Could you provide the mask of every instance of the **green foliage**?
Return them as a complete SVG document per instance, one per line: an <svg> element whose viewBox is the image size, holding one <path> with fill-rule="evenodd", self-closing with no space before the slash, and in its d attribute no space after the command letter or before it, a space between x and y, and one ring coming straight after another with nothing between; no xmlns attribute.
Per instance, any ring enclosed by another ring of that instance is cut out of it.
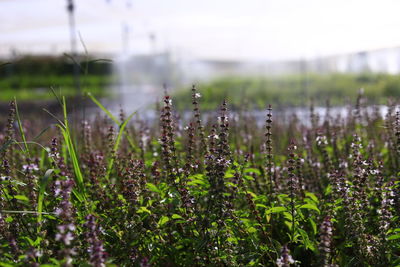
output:
<svg viewBox="0 0 400 267"><path fill-rule="evenodd" d="M57 121L56 127L24 128L25 123L17 112L12 112L0 134L2 162L0 166L0 216L0 266L65 266L70 263L76 266L105 266L93 263L96 259L108 266L142 266L148 263L155 266L275 266L286 259L293 259L289 266L316 266L396 266L400 261L398 193L400 118L393 110L384 120L379 113L366 115L366 110L359 106L361 119L353 115L337 120L328 116L315 125L294 119L289 121L274 117L271 143L265 142L265 128L256 124L251 114L242 114L238 120L213 119L202 128L191 118L192 131L183 127L187 122L170 122L166 107L161 113L163 123L160 128L157 122L142 122L133 114L122 121L108 110L93 96L88 95L106 114L80 127L74 128L68 115L65 98L59 98L63 113L61 119L49 112ZM208 142L206 148L202 142L199 128L203 129ZM266 159L271 159L272 178L268 176ZM111 126L119 126L114 139L108 130ZM91 226L87 224L89 214L95 219ZM263 148L267 145L271 146L272 156ZM370 81L368 76L360 78L363 82Z"/></svg>
<svg viewBox="0 0 400 267"><path fill-rule="evenodd" d="M400 97L400 77L397 75L366 73L367 74L342 74L338 73L320 75L316 74L275 76L269 77L229 77L219 78L210 82L205 82L199 85L199 91L204 100L203 109L210 110L216 109L224 99L228 99L232 108L240 110L243 106L247 106L248 108L265 109L265 102L273 103L275 107L284 106L300 106L302 107L312 99L315 105L324 105L328 99L332 105L343 105L345 102L356 98L359 89L363 88L365 92L365 96L372 102L381 104L386 103L387 97ZM190 95L187 89L181 89L174 94L179 109L186 109L190 108Z"/></svg>

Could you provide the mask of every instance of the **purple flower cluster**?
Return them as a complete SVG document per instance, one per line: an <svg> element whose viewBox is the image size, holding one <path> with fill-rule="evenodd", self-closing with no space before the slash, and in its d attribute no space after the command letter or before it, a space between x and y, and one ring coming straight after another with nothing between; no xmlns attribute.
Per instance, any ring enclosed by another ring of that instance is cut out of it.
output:
<svg viewBox="0 0 400 267"><path fill-rule="evenodd" d="M56 241L60 241L64 248L60 251L60 255L65 261L65 266L72 266L72 256L76 254L72 247L72 243L75 238L74 232L76 229L73 218L74 216L74 210L73 206L71 202L71 194L74 182L71 178L66 180L56 180L55 185L54 195L57 197L61 197L61 201L55 211L55 213L62 222L57 227L57 232L55 237Z"/></svg>
<svg viewBox="0 0 400 267"><path fill-rule="evenodd" d="M290 254L290 251L286 244L282 248L281 252L281 256L277 259L276 264L279 267L291 267L289 266L295 263L295 262L293 258Z"/></svg>
<svg viewBox="0 0 400 267"><path fill-rule="evenodd" d="M96 222L96 219L94 215L89 214L86 218L86 223L83 224L86 229L86 239L89 245L88 251L90 259L89 261L93 267L105 267L105 264L107 257L103 244L99 237L101 229Z"/></svg>

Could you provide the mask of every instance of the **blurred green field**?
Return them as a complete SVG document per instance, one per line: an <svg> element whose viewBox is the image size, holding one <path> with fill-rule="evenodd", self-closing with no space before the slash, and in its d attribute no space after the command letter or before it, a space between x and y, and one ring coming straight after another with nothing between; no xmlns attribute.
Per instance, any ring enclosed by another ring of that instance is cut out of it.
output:
<svg viewBox="0 0 400 267"><path fill-rule="evenodd" d="M331 105L344 105L348 101L353 101L356 97L360 88L364 88L364 93L371 103L378 104L386 104L389 97L396 98L400 97L400 76L385 74L330 74L324 75L310 74L306 76L292 75L273 77L226 77L217 79L210 82L197 84L201 96L202 108L206 110L214 109L219 106L223 99L227 99L233 109L247 104L249 108L264 109L268 103L276 106L307 106L312 98L315 105L325 105L328 98ZM191 104L191 93L189 88L183 88L174 93L175 103L180 110L189 109Z"/></svg>
<svg viewBox="0 0 400 267"><path fill-rule="evenodd" d="M53 88L67 97L75 96L80 92L76 88L76 84L74 78L74 67L75 63L69 58L65 56L24 56L9 61L0 62L0 102L8 102L16 97L19 101L40 100L54 99L50 88ZM81 91L89 91L95 95L100 96L108 95L107 89L115 82L115 78L112 74L112 61L93 59L81 56L79 66Z"/></svg>
<svg viewBox="0 0 400 267"><path fill-rule="evenodd" d="M0 79L0 101L3 102L12 100L15 96L19 101L38 100L45 100L54 98L50 88L52 88L66 96L66 97L75 96L79 93L75 86L75 82L72 75L25 75L16 75ZM80 77L80 84L83 91L88 91L97 96L104 96L109 95L108 88L113 81L113 77L106 75L102 76L98 75L86 75Z"/></svg>
<svg viewBox="0 0 400 267"><path fill-rule="evenodd" d="M364 88L364 94L369 100L371 104L386 104L388 98L400 98L400 76L385 74L331 74L323 75L311 74L306 76L290 75L271 77L223 77L207 82L197 84L198 89L202 96L201 100L203 109L208 110L213 110L226 98L233 109L246 105L250 108L261 109L270 104L277 106L307 106L312 98L315 105L324 105L329 98L330 105L344 105L348 101L353 101L356 97L360 88ZM0 78L0 102L6 102L16 98L20 101L53 99L53 95L50 88L53 88L67 97L75 96L80 92L76 90L73 75L41 74L34 73L30 74L26 73L19 75L14 75ZM111 96L110 87L116 83L116 77L109 74L88 74L80 76L81 91L86 91L98 96ZM181 110L190 109L191 103L191 91L186 87L173 92L176 107Z"/></svg>

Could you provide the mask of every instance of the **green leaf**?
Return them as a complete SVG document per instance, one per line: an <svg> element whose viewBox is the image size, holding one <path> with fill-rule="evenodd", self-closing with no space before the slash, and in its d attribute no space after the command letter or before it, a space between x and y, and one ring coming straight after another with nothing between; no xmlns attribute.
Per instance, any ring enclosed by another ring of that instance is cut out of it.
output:
<svg viewBox="0 0 400 267"><path fill-rule="evenodd" d="M148 208L141 206L143 207L140 207L137 211L137 213L142 213L147 212L145 213L151 214L151 211L147 209Z"/></svg>
<svg viewBox="0 0 400 267"><path fill-rule="evenodd" d="M314 202L319 203L319 201L317 197L314 193L308 192L306 192L305 195L306 196L312 199Z"/></svg>
<svg viewBox="0 0 400 267"><path fill-rule="evenodd" d="M307 232L302 229L299 228L297 229L302 238L303 242L303 243L307 249L309 249L313 251L314 252L316 251L316 247L310 239L307 233Z"/></svg>
<svg viewBox="0 0 400 267"><path fill-rule="evenodd" d="M312 218L309 218L308 221L309 221L311 226L313 230L313 233L314 235L317 234L317 226L315 222Z"/></svg>
<svg viewBox="0 0 400 267"><path fill-rule="evenodd" d="M386 239L389 240L393 240L400 239L400 234L395 234L390 236Z"/></svg>
<svg viewBox="0 0 400 267"><path fill-rule="evenodd" d="M160 227L161 226L168 222L170 219L166 216L162 216L159 221L158 223Z"/></svg>
<svg viewBox="0 0 400 267"><path fill-rule="evenodd" d="M250 227L246 229L249 233L253 233L257 232L257 229L253 227Z"/></svg>
<svg viewBox="0 0 400 267"><path fill-rule="evenodd" d="M147 183L146 185L149 190L153 192L161 194L162 192L157 186L151 183Z"/></svg>
<svg viewBox="0 0 400 267"><path fill-rule="evenodd" d="M256 204L256 207L259 207L267 209L268 207L266 205L262 204Z"/></svg>
<svg viewBox="0 0 400 267"><path fill-rule="evenodd" d="M288 209L285 207L273 207L269 209L266 212L266 214L276 213L280 213L285 211Z"/></svg>
<svg viewBox="0 0 400 267"><path fill-rule="evenodd" d="M3 267L15 267L15 265L14 264L10 264L5 262L0 262L0 266Z"/></svg>
<svg viewBox="0 0 400 267"><path fill-rule="evenodd" d="M234 176L234 171L230 169L231 170L226 171L225 176L224 174L224 178L233 178Z"/></svg>
<svg viewBox="0 0 400 267"><path fill-rule="evenodd" d="M332 186L330 184L325 188L324 192L325 191L324 195L325 193L325 197L326 196L332 193Z"/></svg>
<svg viewBox="0 0 400 267"><path fill-rule="evenodd" d="M207 182L201 179L192 179L191 181L187 182L187 185L190 186L198 186L196 185L202 186L206 186L207 184Z"/></svg>
<svg viewBox="0 0 400 267"><path fill-rule="evenodd" d="M15 195L14 198L18 200L25 201L29 201L28 197L27 197L23 195Z"/></svg>
<svg viewBox="0 0 400 267"><path fill-rule="evenodd" d="M253 199L257 197L258 196L254 193L250 191L246 191L247 194L250 194Z"/></svg>
<svg viewBox="0 0 400 267"><path fill-rule="evenodd" d="M23 239L24 239L28 242L31 247L37 247L40 243L42 240L42 238L40 237L38 237L34 240L33 240L27 236L24 236Z"/></svg>
<svg viewBox="0 0 400 267"><path fill-rule="evenodd" d="M308 209L313 210L319 213L320 213L320 211L317 206L310 203L306 203L308 204L305 204L299 207L302 209Z"/></svg>
<svg viewBox="0 0 400 267"><path fill-rule="evenodd" d="M244 171L244 173L253 173L257 175L261 175L261 173L259 169L253 168L246 168Z"/></svg>
<svg viewBox="0 0 400 267"><path fill-rule="evenodd" d="M287 227L288 229L292 229L292 225L291 221L285 221L284 223ZM291 235L288 233L287 234L290 238Z"/></svg>
<svg viewBox="0 0 400 267"><path fill-rule="evenodd" d="M245 175L242 177L246 180L250 181L254 181L255 180L254 177L253 177L249 175Z"/></svg>
<svg viewBox="0 0 400 267"><path fill-rule="evenodd" d="M183 219L183 217L177 214L173 214L172 217L172 219Z"/></svg>
<svg viewBox="0 0 400 267"><path fill-rule="evenodd" d="M284 217L289 221L292 222L293 221L293 217L291 213L287 212L283 212Z"/></svg>

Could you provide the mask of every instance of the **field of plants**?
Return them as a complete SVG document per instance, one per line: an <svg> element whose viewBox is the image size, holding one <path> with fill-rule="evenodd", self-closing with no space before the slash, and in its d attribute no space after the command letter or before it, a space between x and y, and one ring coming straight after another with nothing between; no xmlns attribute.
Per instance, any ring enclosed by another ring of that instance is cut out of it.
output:
<svg viewBox="0 0 400 267"><path fill-rule="evenodd" d="M59 56L60 57L50 56L25 56L8 61L0 58L0 86L1 90L0 99L0 103L10 101L16 97L20 101L45 100L54 100L49 86L57 90L62 90L64 96L69 97L75 96L80 93L76 88L76 82L73 75L74 71L74 66L79 69L79 82L82 89L87 90L97 96L103 96L108 94L107 90L111 85L116 83L116 78L112 74L112 65L111 61L103 59L92 59L88 56L79 56L79 62L74 62L69 55Z"/></svg>
<svg viewBox="0 0 400 267"><path fill-rule="evenodd" d="M328 99L332 105L342 105L353 102L357 95L360 88L364 88L364 94L370 102L377 104L385 104L390 96L400 98L400 77L397 75L373 73L331 73L327 74L305 73L301 75L283 75L260 77L237 76L229 77L222 77L209 81L202 82L199 86L199 91L203 97L203 110L215 110L225 98L230 99L230 105L237 109L243 106L244 101L250 108L261 109L265 108L265 99L274 104L275 108L281 106L298 106L303 107L312 99L316 105L324 105ZM190 97L187 93L186 88L173 93L177 104L177 108L181 110L190 108Z"/></svg>
<svg viewBox="0 0 400 267"><path fill-rule="evenodd" d="M72 75L62 76L57 75L53 76L45 75L20 75L7 78L2 78L0 81L0 87L2 90L0 96L0 102L7 102L16 97L22 102L26 102L38 100L55 100L49 88L49 86L53 87L57 91L61 90L64 96L69 97L77 96L80 93L76 89ZM110 95L107 89L111 83L112 78L108 77L105 78L94 75L86 75L81 78L81 87L97 96L101 96Z"/></svg>
<svg viewBox="0 0 400 267"><path fill-rule="evenodd" d="M227 103L223 100L215 117L201 115L203 96L193 86L188 103L192 108L192 118L183 120L175 110L175 100L166 95L158 107L159 121L142 121L139 114L125 115L123 111L118 115L111 114L93 96L89 95L103 113L92 120L78 123L69 119L65 98L58 99L63 111L62 115L48 114L55 124L42 125L27 120L19 115L16 101L11 101L8 117L4 114L0 123L0 266L298 266L400 266L400 113L396 101L389 101L387 114L383 116L377 108L371 113L362 94L355 97L346 117L338 117L328 113L321 117L311 109L309 121L300 121L295 113L287 120L275 115L273 109L265 103L265 122L261 124L247 112L229 112Z"/></svg>
<svg viewBox="0 0 400 267"><path fill-rule="evenodd" d="M358 88L364 88L365 96L372 102L378 104L385 104L388 97L400 97L400 76L391 74L366 72L360 73L315 73L288 74L265 76L238 76L220 77L204 81L199 84L199 92L202 96L202 109L208 111L217 109L223 99L229 99L230 106L236 109L242 106L244 101L248 103L249 108L261 109L265 108L265 99L273 103L275 107L298 106L303 107L313 99L315 105L324 105L328 98L332 105L343 105L356 99ZM49 101L54 100L50 87L62 92L65 97L74 97L81 94L76 88L76 82L73 75L75 66L79 69L81 90L89 92L97 97L113 96L116 90L111 90L120 87L121 78L115 70L118 69L118 63L105 59L92 58L88 55L80 55L78 62L72 60L69 55L62 56L25 56L8 61L0 58L0 85L1 91L0 102L2 106L16 97L21 102L44 100ZM190 109L191 101L185 83L168 84L178 89L171 93L176 101L176 107L179 111ZM146 82L152 84L156 87L161 86L157 81L151 80ZM144 78L141 82L136 81L138 87L146 83ZM139 75L131 73L132 77Z"/></svg>

